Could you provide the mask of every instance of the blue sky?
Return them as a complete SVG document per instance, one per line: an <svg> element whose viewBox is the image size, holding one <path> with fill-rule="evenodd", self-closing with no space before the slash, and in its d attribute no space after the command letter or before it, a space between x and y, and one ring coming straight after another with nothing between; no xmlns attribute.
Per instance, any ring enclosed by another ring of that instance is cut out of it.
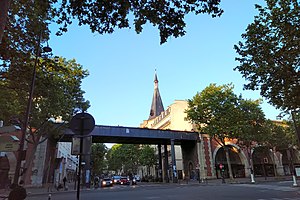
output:
<svg viewBox="0 0 300 200"><path fill-rule="evenodd" d="M114 125L138 127L142 121L148 118L154 89L154 74L156 68L158 77L160 94L165 108L177 100L184 100L192 98L196 93L201 91L211 83L222 84L234 83L236 94L242 94L244 98L256 99L261 97L258 91L243 91L244 80L241 74L233 69L238 64L235 60L236 54L233 48L241 39L241 34L245 32L247 25L252 22L257 12L254 7L255 3L264 3L260 0L223 0L222 7L226 12L219 18L212 18L207 15L190 15L186 17L186 36L178 38L169 38L166 44L160 45L159 33L157 29L149 24L145 26L141 34L136 34L134 29L128 29L118 30L112 34L101 35L91 32L87 26L79 27L75 24L69 27L69 31L62 36L58 37L54 35L55 29L52 30L53 34L49 43L53 50L54 55L62 56L68 59L74 59L91 73L83 82L82 88L86 91L85 98L92 102L88 112L94 116L97 125ZM265 100L262 106L267 118L274 119L280 113Z"/></svg>

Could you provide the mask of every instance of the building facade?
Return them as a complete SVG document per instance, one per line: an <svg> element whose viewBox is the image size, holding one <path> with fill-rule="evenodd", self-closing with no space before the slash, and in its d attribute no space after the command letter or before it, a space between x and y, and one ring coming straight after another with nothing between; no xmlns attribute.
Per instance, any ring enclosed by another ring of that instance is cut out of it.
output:
<svg viewBox="0 0 300 200"><path fill-rule="evenodd" d="M249 149L243 149L237 145L235 139L228 139L225 145L229 147L229 154L232 170L233 178L245 177L249 177L251 168L249 164L250 158L252 154L254 173L255 176L278 176L291 175L293 166L292 164L296 165L299 163L299 152L295 150L290 151L290 149L282 150L278 150L275 148L271 148L267 149L262 147L257 146L249 151ZM206 134L199 134L199 142L197 145L198 158L196 163L189 162L189 166L183 166L183 162L181 148L180 146L175 146L176 162L178 178L187 179L196 179L201 180L213 178L221 178L221 176L229 177L229 169L226 158L224 148L215 140ZM184 131L192 131L196 130L194 126L186 119L187 115L185 111L188 107L188 102L185 100L176 100L164 110L161 97L159 92L157 75L155 72L154 85L154 92L151 105L149 118L141 123L140 127L144 128L159 129L166 129ZM154 174L158 174L153 167L152 172ZM220 169L220 166L224 166L224 170ZM168 176L172 179L171 172ZM170 146L168 146L168 152L170 152ZM169 157L169 163L172 161ZM183 169L187 167L188 171Z"/></svg>

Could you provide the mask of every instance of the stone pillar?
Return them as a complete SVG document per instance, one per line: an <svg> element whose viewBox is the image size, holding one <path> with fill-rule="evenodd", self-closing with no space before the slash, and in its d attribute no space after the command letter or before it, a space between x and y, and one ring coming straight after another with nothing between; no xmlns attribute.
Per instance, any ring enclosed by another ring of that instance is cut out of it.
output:
<svg viewBox="0 0 300 200"><path fill-rule="evenodd" d="M164 181L162 179L162 157L161 152L162 154L161 149L161 144L158 144L158 176L159 182L160 182Z"/></svg>
<svg viewBox="0 0 300 200"><path fill-rule="evenodd" d="M171 149L172 165L172 172L173 178L172 176L173 180L173 183L177 183L178 182L177 171L176 165L175 150L174 143L174 139L171 139Z"/></svg>
<svg viewBox="0 0 300 200"><path fill-rule="evenodd" d="M198 160L198 161L197 165L198 163L199 174L200 178L199 176L199 181L203 182L203 180L207 178L206 175L207 174L205 168L205 163L206 165L205 160L203 148L203 141L202 136L203 135L199 134L199 141L197 143Z"/></svg>
<svg viewBox="0 0 300 200"><path fill-rule="evenodd" d="M164 144L164 181L167 183L169 183L169 177L168 170L169 166L168 161L168 153L167 144Z"/></svg>

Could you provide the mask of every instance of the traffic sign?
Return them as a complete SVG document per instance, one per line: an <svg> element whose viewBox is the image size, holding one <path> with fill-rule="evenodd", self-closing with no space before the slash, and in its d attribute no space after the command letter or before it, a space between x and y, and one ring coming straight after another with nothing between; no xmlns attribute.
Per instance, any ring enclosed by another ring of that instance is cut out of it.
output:
<svg viewBox="0 0 300 200"><path fill-rule="evenodd" d="M87 135L91 132L92 132L95 126L95 121L93 117L93 116L88 113L79 113L74 116L73 117L70 122L70 128L75 134L82 135Z"/></svg>

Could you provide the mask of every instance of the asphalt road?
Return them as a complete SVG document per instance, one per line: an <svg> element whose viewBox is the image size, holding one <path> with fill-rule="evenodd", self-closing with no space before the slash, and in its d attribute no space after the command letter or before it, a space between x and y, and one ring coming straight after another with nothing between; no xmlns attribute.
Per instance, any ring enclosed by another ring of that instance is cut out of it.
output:
<svg viewBox="0 0 300 200"><path fill-rule="evenodd" d="M235 200L300 200L300 187L291 187L292 183L288 181L282 182L275 182L259 184L231 184L209 185L181 185L177 184L173 185L160 184L142 184L135 186L116 186L109 188L94 189L81 191L80 196L80 200L154 200ZM71 192L52 193L51 200L76 200L76 192ZM39 195L34 195L27 198L29 200L49 200L48 194L41 194Z"/></svg>

